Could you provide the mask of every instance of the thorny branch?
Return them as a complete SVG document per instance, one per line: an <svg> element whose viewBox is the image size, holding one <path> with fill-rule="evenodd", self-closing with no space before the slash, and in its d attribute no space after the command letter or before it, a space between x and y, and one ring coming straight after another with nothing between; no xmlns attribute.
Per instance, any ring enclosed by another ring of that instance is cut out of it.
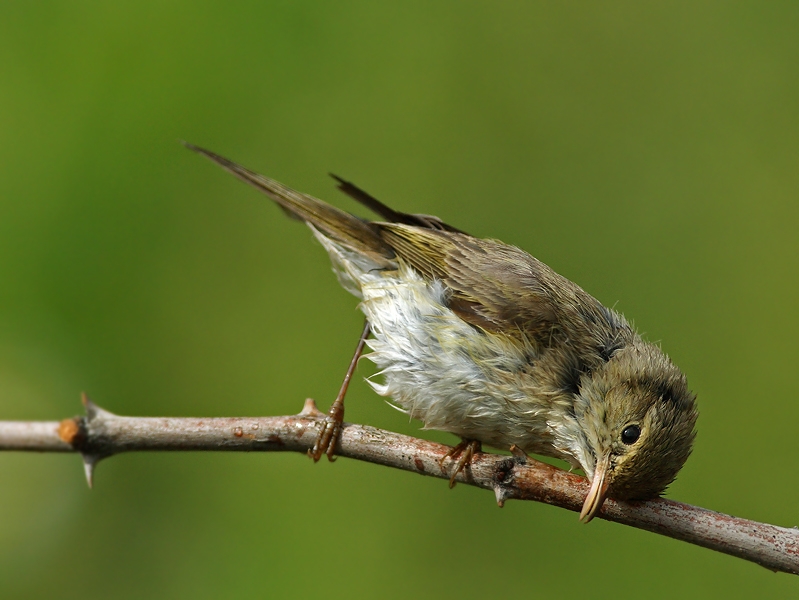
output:
<svg viewBox="0 0 799 600"><path fill-rule="evenodd" d="M293 416L265 417L195 418L129 417L115 415L98 407L83 397L87 415L58 422L0 422L0 450L81 453L90 487L94 468L99 460L122 452L151 450L290 451L305 453L313 446L323 419L312 400L307 400L301 413ZM666 499L656 499L643 502L624 502L607 499L597 517L653 532L745 559L775 571L799 574L799 528L792 529L746 520ZM456 477L459 482L494 491L500 507L509 499L535 500L579 512L589 486L585 478L526 457L478 453L467 468ZM362 425L344 424L337 455L445 479L449 478L449 463L439 461L449 451L447 446Z"/></svg>

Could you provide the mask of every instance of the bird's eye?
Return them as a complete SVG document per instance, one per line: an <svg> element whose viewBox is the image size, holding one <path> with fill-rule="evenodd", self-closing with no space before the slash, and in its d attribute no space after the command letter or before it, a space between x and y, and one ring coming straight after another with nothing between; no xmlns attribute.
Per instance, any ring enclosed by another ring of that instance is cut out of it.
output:
<svg viewBox="0 0 799 600"><path fill-rule="evenodd" d="M622 431L621 438L622 442L627 445L630 445L634 443L639 439L641 432L639 426L635 425L629 425Z"/></svg>

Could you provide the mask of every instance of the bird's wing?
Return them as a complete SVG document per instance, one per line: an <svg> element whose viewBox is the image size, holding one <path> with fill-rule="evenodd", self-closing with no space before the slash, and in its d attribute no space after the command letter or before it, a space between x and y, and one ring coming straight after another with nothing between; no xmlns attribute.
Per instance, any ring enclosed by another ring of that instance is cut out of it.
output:
<svg viewBox="0 0 799 600"><path fill-rule="evenodd" d="M498 241L481 239L464 234L432 230L406 225L381 223L382 237L399 257L430 278L440 279L451 290L450 307L465 321L490 331L518 332L534 338L545 345L550 345L564 325L564 308L568 313L568 306L584 300L581 295L597 302L577 286L522 250Z"/></svg>

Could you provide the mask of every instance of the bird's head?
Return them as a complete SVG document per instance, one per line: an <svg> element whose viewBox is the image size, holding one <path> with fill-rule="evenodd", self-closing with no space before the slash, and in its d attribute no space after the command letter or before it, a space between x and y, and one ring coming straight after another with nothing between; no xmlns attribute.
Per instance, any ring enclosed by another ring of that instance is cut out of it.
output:
<svg viewBox="0 0 799 600"><path fill-rule="evenodd" d="M575 449L575 455L592 483L580 516L586 523L595 516L608 496L618 499L648 499L659 495L672 482L690 454L695 435L694 428L697 416L694 394L688 390L685 376L658 347L638 341L619 349L604 366L583 378L575 405L575 417L580 432Z"/></svg>

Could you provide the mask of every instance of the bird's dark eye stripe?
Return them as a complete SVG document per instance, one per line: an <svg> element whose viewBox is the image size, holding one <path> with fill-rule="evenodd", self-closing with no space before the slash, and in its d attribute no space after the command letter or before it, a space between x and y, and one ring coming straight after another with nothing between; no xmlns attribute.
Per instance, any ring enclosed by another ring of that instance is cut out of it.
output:
<svg viewBox="0 0 799 600"><path fill-rule="evenodd" d="M641 433L640 428L636 425L628 425L622 432L621 437L623 444L630 445L636 442L639 438Z"/></svg>

